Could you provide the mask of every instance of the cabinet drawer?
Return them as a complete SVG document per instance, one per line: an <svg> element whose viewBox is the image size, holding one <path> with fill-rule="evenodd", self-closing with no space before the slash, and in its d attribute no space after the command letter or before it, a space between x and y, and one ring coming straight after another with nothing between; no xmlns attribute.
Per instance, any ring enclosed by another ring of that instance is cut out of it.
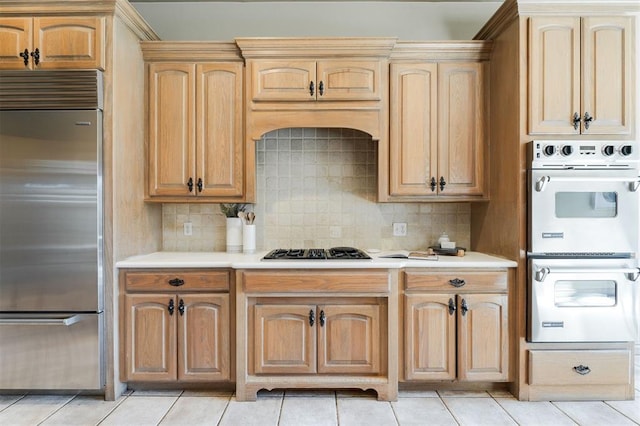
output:
<svg viewBox="0 0 640 426"><path fill-rule="evenodd" d="M404 272L405 288L408 290L420 290L427 291L431 290L440 291L445 290L449 292L458 288L462 291L467 291L471 290L476 291L507 291L508 277L506 271L469 272L459 271L438 271L438 272L419 270L408 270Z"/></svg>
<svg viewBox="0 0 640 426"><path fill-rule="evenodd" d="M126 291L168 291L173 290L182 292L187 291L229 291L229 271L191 271L177 270L175 271L167 270L165 271L130 271L125 273Z"/></svg>
<svg viewBox="0 0 640 426"><path fill-rule="evenodd" d="M631 353L627 350L531 350L529 354L529 385L606 385L629 384L631 380ZM580 374L577 370L581 370L585 374Z"/></svg>
<svg viewBox="0 0 640 426"><path fill-rule="evenodd" d="M375 293L388 293L390 289L390 278L388 270L378 271L335 271L309 272L308 270L288 271L281 270L276 272L255 271L243 271L242 276L244 288L246 292L323 292Z"/></svg>

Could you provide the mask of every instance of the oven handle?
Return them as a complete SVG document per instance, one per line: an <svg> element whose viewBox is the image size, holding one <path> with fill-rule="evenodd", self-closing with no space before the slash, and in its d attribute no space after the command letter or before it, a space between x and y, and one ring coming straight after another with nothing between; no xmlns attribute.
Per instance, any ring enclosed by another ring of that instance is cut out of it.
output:
<svg viewBox="0 0 640 426"><path fill-rule="evenodd" d="M77 323L91 318L91 315L79 314L75 314L64 318L56 317L19 318L0 318L0 325L24 325L47 326L70 326Z"/></svg>
<svg viewBox="0 0 640 426"><path fill-rule="evenodd" d="M629 191L636 192L640 187L640 179L636 178L614 177L599 177L595 178L591 177L559 177L543 176L536 180L535 187L536 192L542 192L547 184L552 181L565 182L625 182L629 184Z"/></svg>
<svg viewBox="0 0 640 426"><path fill-rule="evenodd" d="M640 268L612 268L590 269L573 269L569 268L557 269L552 270L551 268L546 267L535 270L534 279L539 282L543 282L549 274L576 273L624 273L630 281L636 281L640 275Z"/></svg>

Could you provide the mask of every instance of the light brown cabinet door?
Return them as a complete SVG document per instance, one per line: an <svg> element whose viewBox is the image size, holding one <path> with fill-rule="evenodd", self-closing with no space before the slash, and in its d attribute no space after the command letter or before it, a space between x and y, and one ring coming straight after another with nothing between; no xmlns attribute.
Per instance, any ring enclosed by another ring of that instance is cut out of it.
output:
<svg viewBox="0 0 640 426"><path fill-rule="evenodd" d="M34 38L33 47L40 50L40 63L36 68L47 69L81 68L88 69L104 69L104 47L105 27L104 18L96 17L46 17L41 18L34 18Z"/></svg>
<svg viewBox="0 0 640 426"><path fill-rule="evenodd" d="M268 61L258 60L249 63L251 83L252 83L252 101L315 101L316 97L316 61L295 60L289 61ZM312 81L314 85L313 91L310 90Z"/></svg>
<svg viewBox="0 0 640 426"><path fill-rule="evenodd" d="M582 21L582 63L583 67L582 80L582 133L604 135L627 135L631 133L631 128L634 82L633 64L634 46L632 17L584 17ZM585 127L584 116L588 113L593 118L587 130Z"/></svg>
<svg viewBox="0 0 640 426"><path fill-rule="evenodd" d="M416 64L392 64L390 68L390 168L390 196L435 196L437 187L431 187L430 182L437 174L438 149L437 130L437 63L418 63Z"/></svg>
<svg viewBox="0 0 640 426"><path fill-rule="evenodd" d="M177 379L176 344L176 322L174 317L177 313L175 295L149 294L147 295L125 295L124 299L125 305L125 358L126 381L162 381L173 380Z"/></svg>
<svg viewBox="0 0 640 426"><path fill-rule="evenodd" d="M573 121L574 114L582 115L580 104L580 17L535 17L529 19L529 134L580 134L580 128L574 130Z"/></svg>
<svg viewBox="0 0 640 426"><path fill-rule="evenodd" d="M318 326L318 373L371 374L379 373L381 368L381 341L380 337L381 329L381 314L379 305L323 305L317 307Z"/></svg>
<svg viewBox="0 0 640 426"><path fill-rule="evenodd" d="M178 339L178 380L199 380L216 381L229 380L230 376L229 294L212 295L208 294L180 294L177 299Z"/></svg>
<svg viewBox="0 0 640 426"><path fill-rule="evenodd" d="M460 381L505 381L508 377L508 321L507 294L460 294L458 298L458 376Z"/></svg>
<svg viewBox="0 0 640 426"><path fill-rule="evenodd" d="M631 98L633 93L634 79L632 67L634 47L633 17L534 17L529 20L529 130L530 134L549 134L568 135L572 134L627 135L631 133L633 114ZM577 119L574 126L574 115Z"/></svg>
<svg viewBox="0 0 640 426"><path fill-rule="evenodd" d="M440 63L438 68L438 171L436 177L439 195L459 195L478 196L483 194L484 186L484 150L485 94L484 87L485 63Z"/></svg>
<svg viewBox="0 0 640 426"><path fill-rule="evenodd" d="M148 150L149 159L148 170L148 190L150 196L195 196L197 189L195 138L195 65L180 63L151 63L148 67Z"/></svg>
<svg viewBox="0 0 640 426"><path fill-rule="evenodd" d="M407 294L405 298L405 380L454 380L456 376L456 307L455 295L445 294Z"/></svg>
<svg viewBox="0 0 640 426"><path fill-rule="evenodd" d="M278 373L282 374L297 373L316 373L316 336L317 322L315 305L255 305L253 330L254 336L253 349L255 374Z"/></svg>
<svg viewBox="0 0 640 426"><path fill-rule="evenodd" d="M241 196L243 192L243 131L244 127L242 105L243 65L238 63L222 63L200 64L196 66L197 131L196 162L196 186L194 190L199 197Z"/></svg>
<svg viewBox="0 0 640 426"><path fill-rule="evenodd" d="M358 61L336 60L323 60L317 62L316 99L324 101L350 100L363 101L368 100L377 101L381 99L381 85L382 65L380 61Z"/></svg>
<svg viewBox="0 0 640 426"><path fill-rule="evenodd" d="M0 69L24 69L31 66L32 61L29 56L26 66L24 60L19 54L24 54L25 48L28 54L33 51L32 43L33 39L33 33L32 18L0 18Z"/></svg>

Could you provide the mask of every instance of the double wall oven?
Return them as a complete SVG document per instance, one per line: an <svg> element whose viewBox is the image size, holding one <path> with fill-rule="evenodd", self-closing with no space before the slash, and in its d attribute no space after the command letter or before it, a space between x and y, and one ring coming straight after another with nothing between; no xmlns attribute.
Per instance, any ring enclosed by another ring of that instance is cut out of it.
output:
<svg viewBox="0 0 640 426"><path fill-rule="evenodd" d="M636 340L637 330L636 307L640 272L637 259L639 235L640 191L639 153L635 146L627 142L595 141L533 141L530 147L529 194L528 287L528 339L533 342L595 342Z"/></svg>

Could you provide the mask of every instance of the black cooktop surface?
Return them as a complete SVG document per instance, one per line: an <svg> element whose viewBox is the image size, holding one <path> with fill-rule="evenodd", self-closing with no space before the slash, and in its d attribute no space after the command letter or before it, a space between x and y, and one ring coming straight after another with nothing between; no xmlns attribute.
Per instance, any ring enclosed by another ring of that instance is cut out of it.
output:
<svg viewBox="0 0 640 426"><path fill-rule="evenodd" d="M309 249L276 249L271 251L264 256L263 260L321 260L351 260L372 259L365 252L359 249L351 247L335 247L328 249L319 249L315 248Z"/></svg>

